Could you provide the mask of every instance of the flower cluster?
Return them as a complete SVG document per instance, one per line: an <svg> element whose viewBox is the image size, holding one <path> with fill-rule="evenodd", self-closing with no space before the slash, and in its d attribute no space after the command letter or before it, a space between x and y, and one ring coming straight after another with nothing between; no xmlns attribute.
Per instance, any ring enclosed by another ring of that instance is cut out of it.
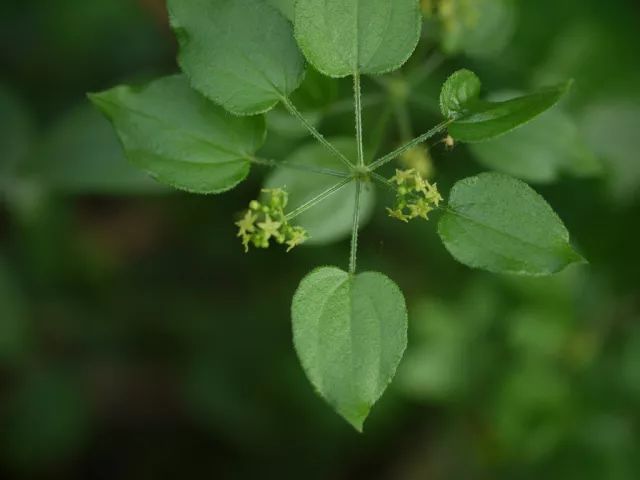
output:
<svg viewBox="0 0 640 480"><path fill-rule="evenodd" d="M396 170L396 175L391 178L391 182L397 185L396 201L393 209L387 208L390 217L406 222L419 217L428 220L429 213L439 206L443 199L438 190L436 184L432 184L426 180L414 169L407 170Z"/></svg>
<svg viewBox="0 0 640 480"><path fill-rule="evenodd" d="M248 209L244 214L243 218L236 223L239 229L238 234L247 253L251 244L256 248L269 248L270 240L274 239L278 244L284 244L288 245L287 252L304 242L308 237L307 233L301 226L291 226L284 212L288 202L288 193L281 189L263 189L266 198L263 203L256 200L251 201Z"/></svg>

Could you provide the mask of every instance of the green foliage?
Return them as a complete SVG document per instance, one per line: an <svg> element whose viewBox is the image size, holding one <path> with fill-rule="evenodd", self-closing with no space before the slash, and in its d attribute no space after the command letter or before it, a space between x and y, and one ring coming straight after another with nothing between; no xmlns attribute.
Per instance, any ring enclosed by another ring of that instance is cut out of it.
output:
<svg viewBox="0 0 640 480"><path fill-rule="evenodd" d="M346 419L360 432L372 406L380 397L393 377L406 347L407 316L404 298L399 288L383 274L369 272L353 275L334 267L322 267L312 272L303 279L293 299L292 312L294 343L301 362L310 380L318 392Z"/></svg>
<svg viewBox="0 0 640 480"><path fill-rule="evenodd" d="M24 168L29 177L51 191L76 194L96 193L150 193L162 191L162 186L153 180L141 170L136 168L126 158L109 122L93 108L87 104L73 109L57 121L44 135L39 147L31 155Z"/></svg>
<svg viewBox="0 0 640 480"><path fill-rule="evenodd" d="M442 88L440 96L440 107L443 115L449 119L455 119L469 112L470 105L479 97L481 88L481 83L476 74L466 69L463 69L456 72L449 77Z"/></svg>
<svg viewBox="0 0 640 480"><path fill-rule="evenodd" d="M123 86L89 97L114 124L129 160L161 182L194 193L221 193L234 187L248 175L251 163L277 169L266 180L262 198L252 201L236 224L243 247L268 248L272 243L285 244L289 250L310 238L314 244L328 244L352 233L348 273L333 267L316 270L304 279L294 299L292 311L296 349L307 375L320 394L358 430L394 375L405 348L407 319L402 292L380 273L357 274L358 232L374 211L374 181L395 192L395 204L388 214L404 222L443 209L438 231L448 250L463 264L496 272L532 275L549 275L583 259L570 246L568 232L548 204L524 183L504 175L488 174L464 180L454 187L448 206L435 185L411 167L388 180L377 171L394 160L419 157L415 167L424 169L428 159L420 144L449 131L443 142L452 147L455 141L478 142L504 135L550 109L567 91L571 82L503 102L480 101L481 80L470 70L456 71L441 88L440 107L446 120L413 139L409 106L416 81L396 75L391 81L380 80L388 97L370 139L365 140L361 74L383 74L397 69L407 61L419 41L422 21L417 0L297 0L293 26L278 11L291 15L292 3L261 0L169 0L171 23L180 44L179 63L185 75L166 77L139 88ZM340 137L327 139L317 129L339 89L317 72L330 77L353 76L355 141ZM257 155L265 139L265 119L261 114L280 104L268 114L269 128L287 139L299 139L306 131L319 142L288 153L290 145L273 160ZM397 117L404 145L370 163L380 145L391 112ZM303 84L304 62L296 41L314 69ZM487 163L500 161L487 151L478 155ZM566 139L568 152L577 142L577 133L567 127L575 135ZM513 173L526 176L516 165Z"/></svg>
<svg viewBox="0 0 640 480"><path fill-rule="evenodd" d="M321 72L331 77L344 77L358 73L367 74L377 74L386 73L397 69L406 62L418 43L422 24L417 0L396 0L392 2L385 0L298 0L296 6L295 23L296 37L308 61Z"/></svg>
<svg viewBox="0 0 640 480"><path fill-rule="evenodd" d="M554 106L568 91L573 82L569 82L553 87L543 88L532 94L501 102L491 102L479 100L480 82L476 75L466 70L462 70L453 74L447 81L443 87L440 99L443 114L453 121L449 126L449 133L455 139L462 142L479 142L495 138L509 132L531 120Z"/></svg>
<svg viewBox="0 0 640 480"><path fill-rule="evenodd" d="M231 189L246 177L250 168L250 157L263 143L265 127L261 117L245 118L234 118L190 89L185 78L181 76L173 76L157 80L142 88L122 86L97 94L90 94L91 100L113 123L119 135L128 157L135 164L163 183L195 193L219 193Z"/></svg>
<svg viewBox="0 0 640 480"><path fill-rule="evenodd" d="M304 62L294 40L292 26L278 11L261 0L170 0L168 3L172 27L180 44L179 62L195 89L233 113L244 115L262 113L268 111L297 88L302 80L304 72Z"/></svg>
<svg viewBox="0 0 640 480"><path fill-rule="evenodd" d="M569 234L562 222L543 198L523 182L501 174L487 173L459 181L452 190L447 208L438 225L438 232L449 252L459 261L471 267L485 269L493 272L526 275L547 275L558 272L570 264L583 261L582 257L574 251L569 242Z"/></svg>

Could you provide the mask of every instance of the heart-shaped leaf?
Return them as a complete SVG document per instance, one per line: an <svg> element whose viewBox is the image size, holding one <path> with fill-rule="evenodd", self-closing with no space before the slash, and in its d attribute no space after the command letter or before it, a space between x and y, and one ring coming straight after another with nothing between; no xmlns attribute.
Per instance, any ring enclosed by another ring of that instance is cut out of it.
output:
<svg viewBox="0 0 640 480"><path fill-rule="evenodd" d="M384 392L394 375L406 348L407 338L407 315L405 301L402 293L395 283L382 274L371 272L353 275L335 267L323 267L313 271L303 279L293 299L292 312L294 342L299 357L307 376L318 392L342 416L358 430L362 431L363 424L371 408Z"/></svg>
<svg viewBox="0 0 640 480"><path fill-rule="evenodd" d="M442 113L453 122L448 127L449 134L455 139L461 142L478 142L495 138L509 132L531 120L554 106L568 91L572 84L572 80L559 85L541 89L534 93L500 102L490 102L479 99L480 87L480 82L477 76L468 70L462 70L455 73L447 80L443 86L440 99Z"/></svg>
<svg viewBox="0 0 640 480"><path fill-rule="evenodd" d="M196 193L218 193L231 189L246 177L250 168L249 158L264 142L265 126L263 117L235 117L218 107L190 88L185 76L170 76L155 81L141 88L120 86L101 93L89 95L90 99L114 124L129 160L150 174L159 181L180 189Z"/></svg>
<svg viewBox="0 0 640 480"><path fill-rule="evenodd" d="M459 181L452 190L448 206L438 225L438 232L447 249L460 262L471 267L484 269L492 272L539 276L559 272L570 264L585 261L569 244L569 233L560 219L545 200L524 182L502 174L486 173Z"/></svg>
<svg viewBox="0 0 640 480"><path fill-rule="evenodd" d="M229 111L239 115L249 115L267 112L300 85L304 74L304 61L293 36L293 28L289 21L274 7L261 0L169 0L168 4L172 27L180 44L179 63L184 72L188 75L194 88Z"/></svg>
<svg viewBox="0 0 640 480"><path fill-rule="evenodd" d="M332 77L344 77L355 73L372 74L379 74L392 71L403 65L413 52L419 40L422 21L418 0L298 0L295 11L295 24L296 38L308 61L321 72Z"/></svg>

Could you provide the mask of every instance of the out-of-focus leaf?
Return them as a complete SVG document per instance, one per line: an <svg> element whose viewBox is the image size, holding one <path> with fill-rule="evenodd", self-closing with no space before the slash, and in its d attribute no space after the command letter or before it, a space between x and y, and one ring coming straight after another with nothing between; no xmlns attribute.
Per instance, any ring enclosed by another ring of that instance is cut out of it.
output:
<svg viewBox="0 0 640 480"><path fill-rule="evenodd" d="M310 66L300 87L292 94L291 99L298 109L302 111L307 121L316 127L320 122L323 113L337 97L337 85L335 81L321 74ZM303 124L284 107L279 105L267 113L266 117L269 130L285 137L295 139L308 136L309 132Z"/></svg>
<svg viewBox="0 0 640 480"><path fill-rule="evenodd" d="M197 193L221 193L234 187L246 177L250 168L250 157L264 143L265 129L263 117L235 117L212 103L190 88L185 76L170 76L155 81L143 87L120 86L104 92L90 95L91 100L114 124L129 159L161 182L186 191Z"/></svg>
<svg viewBox="0 0 640 480"><path fill-rule="evenodd" d="M503 386L491 404L492 430L495 434L502 450L520 461L540 461L554 452L562 441L571 433L572 419L572 404L571 387L565 375L554 366L529 363L512 369L506 378Z"/></svg>
<svg viewBox="0 0 640 480"><path fill-rule="evenodd" d="M326 75L333 77L344 77L358 73L367 74L379 74L394 71L407 61L418 43L422 22L417 0L368 0L364 2L357 0L297 0L295 12L295 26L296 38L309 63Z"/></svg>
<svg viewBox="0 0 640 480"><path fill-rule="evenodd" d="M317 205L296 217L295 222L305 228L310 236L305 245L317 245L330 243L345 238L351 233L355 202L355 183L352 183ZM289 210L294 209L339 182L339 178L280 167L265 180L265 188L285 188L289 194ZM286 161L293 164L321 167L346 172L344 165L321 144L313 143L302 147L291 155ZM371 218L375 205L375 190L369 186L365 186L360 197L361 224L364 225ZM356 158L356 146L353 139L338 138L329 140L349 158Z"/></svg>
<svg viewBox="0 0 640 480"><path fill-rule="evenodd" d="M560 219L545 200L525 183L502 174L486 173L457 182L452 190L448 206L438 225L438 232L449 252L459 261L471 267L485 269L492 272L528 275L548 275L560 271L570 264L585 261L574 251L569 242L569 233Z"/></svg>
<svg viewBox="0 0 640 480"><path fill-rule="evenodd" d="M438 11L438 18L440 25L440 42L444 51L450 54L464 53L470 56L482 58L496 56L506 47L515 29L516 12L512 0L443 0Z"/></svg>
<svg viewBox="0 0 640 480"><path fill-rule="evenodd" d="M146 174L127 161L112 127L107 120L94 109L85 104L71 111L56 122L45 135L40 147L29 160L28 175L49 190L77 194L122 194L159 192L164 189Z"/></svg>
<svg viewBox="0 0 640 480"><path fill-rule="evenodd" d="M556 109L544 113L527 124L516 130L500 137L486 142L472 143L468 146L477 160L484 166L531 182L548 183L557 180L561 174L568 173L577 176L593 176L602 172L602 166L595 155L589 150L576 125L567 115Z"/></svg>
<svg viewBox="0 0 640 480"><path fill-rule="evenodd" d="M407 339L407 314L403 293L390 279L379 273L368 272L353 276L335 267L323 267L313 271L303 279L293 299L292 312L294 342L299 357L307 376L318 392L333 408L360 432L373 404L381 397L394 375L405 350Z"/></svg>
<svg viewBox="0 0 640 480"><path fill-rule="evenodd" d="M235 114L248 115L263 113L274 107L282 98L290 95L301 83L304 73L304 61L293 36L293 27L279 11L261 0L168 0L171 24L180 44L179 64L189 77L193 87L209 98Z"/></svg>
<svg viewBox="0 0 640 480"><path fill-rule="evenodd" d="M610 177L612 191L620 200L627 200L636 196L640 185L640 161L638 155L640 151L640 135L637 130L640 123L640 103L621 100L597 102L586 109L582 116L581 126L584 137L593 151L600 156Z"/></svg>

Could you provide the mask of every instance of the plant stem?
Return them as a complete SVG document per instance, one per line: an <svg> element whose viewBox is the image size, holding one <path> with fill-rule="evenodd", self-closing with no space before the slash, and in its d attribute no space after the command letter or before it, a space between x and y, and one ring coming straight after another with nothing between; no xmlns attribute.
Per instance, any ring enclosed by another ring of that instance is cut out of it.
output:
<svg viewBox="0 0 640 480"><path fill-rule="evenodd" d="M349 273L353 275L356 273L357 263L358 236L360 213L360 197L362 185L362 181L359 179L356 180L356 187L354 211L351 244L349 266Z"/></svg>
<svg viewBox="0 0 640 480"><path fill-rule="evenodd" d="M376 170L382 166L396 158L406 151L425 141L446 129L448 125L452 122L452 120L448 120L441 123L424 134L412 140L406 144L372 163L369 168L372 171Z"/></svg>
<svg viewBox="0 0 640 480"><path fill-rule="evenodd" d="M357 143L358 163L358 167L364 167L363 136L362 119L362 106L360 76L359 72L354 72L354 92L355 108L356 130Z"/></svg>
<svg viewBox="0 0 640 480"><path fill-rule="evenodd" d="M252 157L249 158L250 162L255 164L274 168L281 167L302 171L336 177L343 178L349 178L352 176L348 173L336 170L308 165L291 163L286 161L277 161L275 160Z"/></svg>
<svg viewBox="0 0 640 480"><path fill-rule="evenodd" d="M283 104L290 113L300 121L311 134L313 136L339 159L341 160L351 171L354 167L347 157L338 150L329 142L326 139L315 127L308 122L302 114L292 103L288 97L283 97L282 100Z"/></svg>
<svg viewBox="0 0 640 480"><path fill-rule="evenodd" d="M397 193L397 187L391 182L387 179L381 175L375 172L371 172L370 174L373 179L377 180L377 181L385 186L395 193Z"/></svg>
<svg viewBox="0 0 640 480"><path fill-rule="evenodd" d="M352 182L354 178L349 177L336 184L303 204L297 208L286 215L286 220L292 220L298 216L332 195L345 186Z"/></svg>

